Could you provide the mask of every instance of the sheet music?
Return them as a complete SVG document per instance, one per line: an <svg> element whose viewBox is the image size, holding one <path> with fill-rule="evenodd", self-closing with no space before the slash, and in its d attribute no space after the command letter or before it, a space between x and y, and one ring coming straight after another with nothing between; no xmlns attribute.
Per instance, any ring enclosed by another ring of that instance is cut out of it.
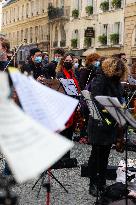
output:
<svg viewBox="0 0 136 205"><path fill-rule="evenodd" d="M11 101L7 100L5 101L0 101L0 144L1 150L4 154L13 173L15 178L19 182L24 182L37 176L41 173L46 170L51 166L69 150L73 147L73 143L65 138L46 129L43 126L36 122L28 116L18 107Z"/></svg>
<svg viewBox="0 0 136 205"><path fill-rule="evenodd" d="M7 73L1 72L0 73L0 97L4 96L2 97L8 97L10 94L10 90L8 81L8 77Z"/></svg>
<svg viewBox="0 0 136 205"><path fill-rule="evenodd" d="M92 101L91 97L91 93L87 90L85 90L81 91L81 92L86 101L90 114L94 119L100 120L101 117L99 116L97 111Z"/></svg>
<svg viewBox="0 0 136 205"><path fill-rule="evenodd" d="M71 95L78 96L78 91L77 90L73 79L65 79L61 78L59 79L62 84L64 88L66 93L68 94L66 95L70 95L73 96Z"/></svg>
<svg viewBox="0 0 136 205"><path fill-rule="evenodd" d="M97 96L95 97L97 101L105 107L112 116L120 125L124 126L126 123L126 121L122 115L117 111L116 106L122 113L123 109L122 110L121 105L120 103L116 97L102 96Z"/></svg>
<svg viewBox="0 0 136 205"><path fill-rule="evenodd" d="M128 81L130 84L131 85L136 85L136 81L133 77L129 75L128 77Z"/></svg>
<svg viewBox="0 0 136 205"><path fill-rule="evenodd" d="M126 122L130 122L128 123L134 128L136 128L136 121L132 115L128 110L124 110L123 114L124 118L128 121Z"/></svg>
<svg viewBox="0 0 136 205"><path fill-rule="evenodd" d="M36 81L31 77L27 77L19 72L11 70L10 68L10 74L14 85L24 110L26 113L46 127L53 131L63 130L65 128L65 124L68 120L74 111L76 107L78 104L78 100L74 99L73 98L56 91L48 87L43 85Z"/></svg>

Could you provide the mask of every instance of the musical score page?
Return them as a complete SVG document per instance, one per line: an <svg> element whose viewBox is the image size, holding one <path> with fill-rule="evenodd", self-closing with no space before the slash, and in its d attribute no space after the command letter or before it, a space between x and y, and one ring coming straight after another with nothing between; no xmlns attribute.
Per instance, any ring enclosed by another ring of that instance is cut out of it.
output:
<svg viewBox="0 0 136 205"><path fill-rule="evenodd" d="M61 78L59 79L62 84L64 89L66 90L64 91L68 94L66 95L74 96L78 96L78 91L77 90L73 79L67 79Z"/></svg>
<svg viewBox="0 0 136 205"><path fill-rule="evenodd" d="M46 127L53 131L63 130L65 127L66 122L68 121L75 109L78 104L78 100L63 94L52 89L44 85L43 85L36 81L31 77L27 77L16 70L10 68L10 74L16 90L23 108L26 113Z"/></svg>
<svg viewBox="0 0 136 205"><path fill-rule="evenodd" d="M38 176L41 173L46 170L62 157L67 151L73 147L73 142L68 140L60 135L46 129L43 126L36 122L28 116L17 106L10 100L2 100L2 97L0 100L0 144L1 150L4 154L16 180L21 183Z"/></svg>

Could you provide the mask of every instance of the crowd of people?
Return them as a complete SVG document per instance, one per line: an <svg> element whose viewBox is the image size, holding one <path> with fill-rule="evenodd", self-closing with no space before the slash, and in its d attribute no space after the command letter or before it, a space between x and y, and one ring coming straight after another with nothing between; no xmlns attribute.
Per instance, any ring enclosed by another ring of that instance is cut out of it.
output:
<svg viewBox="0 0 136 205"><path fill-rule="evenodd" d="M95 100L95 96L106 96L117 97L120 103L123 105L126 103L126 99L121 81L127 81L127 77L128 73L132 73L132 75L135 79L136 73L136 64L132 65L131 71L128 70L127 65L127 61L126 57L124 53L117 54L109 57L101 56L97 53L91 53L86 57L85 61L85 65L82 64L82 60L78 57L69 52L65 53L65 51L61 48L56 49L54 55L53 59L49 61L49 57L47 52L41 52L41 50L37 48L30 49L30 54L26 62L19 68L21 72L28 75L32 75L37 81L42 82L42 79L57 79L61 78L68 79L73 79L75 86L80 97L79 99L81 115L82 115L84 123L80 130L80 134L79 141L86 143L91 144L92 148L88 162L88 171L90 176L89 193L94 196L98 195L97 194L98 187L100 191L104 191L106 184L106 175L105 177L106 169L108 164L108 160L112 144L116 144L118 134L118 125L109 113ZM89 111L81 95L80 95L82 90L89 90L91 97L98 109L102 119L101 123L98 119L94 119L93 116L89 115ZM8 53L9 48L9 42L4 39L0 39L0 70L4 70L5 66L9 63L7 52ZM66 129L61 132L61 134L71 140L75 129L75 122L76 116L78 112L76 110L67 123ZM70 151L62 158L70 158Z"/></svg>

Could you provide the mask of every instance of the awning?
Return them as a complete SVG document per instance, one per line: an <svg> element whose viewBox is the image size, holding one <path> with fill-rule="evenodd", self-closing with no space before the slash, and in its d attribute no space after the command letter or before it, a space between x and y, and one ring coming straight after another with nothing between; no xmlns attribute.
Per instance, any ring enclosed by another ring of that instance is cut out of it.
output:
<svg viewBox="0 0 136 205"><path fill-rule="evenodd" d="M83 52L82 56L86 56L97 51L96 50L95 48L90 48L88 49L84 52Z"/></svg>

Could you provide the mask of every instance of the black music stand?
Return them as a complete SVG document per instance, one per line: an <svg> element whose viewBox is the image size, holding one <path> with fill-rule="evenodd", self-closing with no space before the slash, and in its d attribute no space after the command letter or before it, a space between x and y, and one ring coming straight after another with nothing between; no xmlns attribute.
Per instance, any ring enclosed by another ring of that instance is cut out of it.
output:
<svg viewBox="0 0 136 205"><path fill-rule="evenodd" d="M39 189L37 193L37 199L39 195L42 187L46 187L47 188L47 192L50 191L50 184L49 183L45 183L44 185L44 182L46 175L50 175L60 186L64 189L67 194L68 192L68 191L62 184L52 173L50 170L46 170L48 171L44 171L40 176L33 186L32 189L32 191L40 180L41 179L42 179L41 182Z"/></svg>
<svg viewBox="0 0 136 205"><path fill-rule="evenodd" d="M118 101L117 103L117 98L105 96L95 96L96 100L106 108L112 116L117 122L120 126L124 126L126 127L125 132L126 145L125 148L125 155L126 171L126 205L128 205L128 190L127 192L128 186L128 177L127 175L128 169L127 165L128 153L127 143L128 139L128 125L132 126L132 127L136 128L136 121L133 117L129 112L127 109L125 109L121 108L121 105Z"/></svg>

